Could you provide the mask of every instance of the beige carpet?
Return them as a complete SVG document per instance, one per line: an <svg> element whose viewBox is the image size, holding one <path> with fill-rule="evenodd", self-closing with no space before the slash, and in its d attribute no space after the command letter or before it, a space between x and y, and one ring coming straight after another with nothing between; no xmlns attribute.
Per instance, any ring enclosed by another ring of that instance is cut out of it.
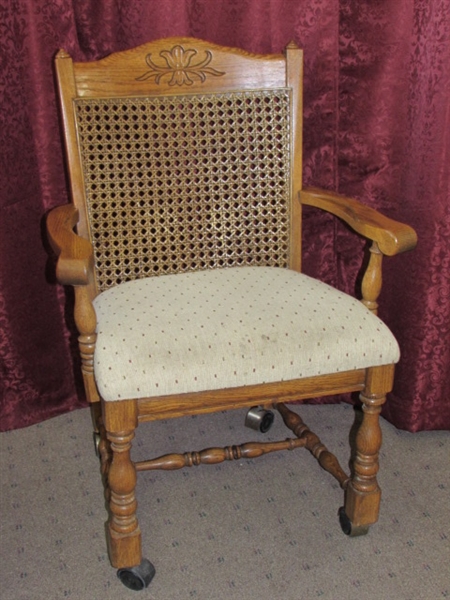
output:
<svg viewBox="0 0 450 600"><path fill-rule="evenodd" d="M384 439L379 480L384 492L380 520L364 538L348 538L341 532L336 512L342 503L342 492L332 478L321 470L306 450L272 454L253 461L243 461L168 473L140 473L138 483L139 512L145 555L156 565L157 573L148 590L134 593L121 585L107 559L104 537L105 513L97 460L93 452L89 410L83 409L29 428L1 434L1 522L0 593L1 600L120 600L139 597L152 600L312 600L436 600L450 597L450 432L405 433L382 421ZM199 450L211 445L237 443L262 436L243 427L244 411L141 425L135 448L136 459L150 456L143 443L157 452ZM354 420L353 408L347 405L297 407L304 419L346 466L348 458L348 432ZM284 438L286 431L279 416L266 438Z"/></svg>

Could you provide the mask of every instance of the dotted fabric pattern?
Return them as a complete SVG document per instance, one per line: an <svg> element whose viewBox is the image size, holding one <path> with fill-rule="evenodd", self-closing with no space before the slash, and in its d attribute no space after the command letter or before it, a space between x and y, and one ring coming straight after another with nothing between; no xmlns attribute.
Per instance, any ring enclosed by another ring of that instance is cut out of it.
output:
<svg viewBox="0 0 450 600"><path fill-rule="evenodd" d="M394 363L399 360L399 349L396 340L385 324L356 299L310 277L287 269L274 267L234 267L155 277L128 282L101 293L94 302L98 320L95 360L95 374L100 394L108 401L236 387L246 385L287 380Z"/></svg>

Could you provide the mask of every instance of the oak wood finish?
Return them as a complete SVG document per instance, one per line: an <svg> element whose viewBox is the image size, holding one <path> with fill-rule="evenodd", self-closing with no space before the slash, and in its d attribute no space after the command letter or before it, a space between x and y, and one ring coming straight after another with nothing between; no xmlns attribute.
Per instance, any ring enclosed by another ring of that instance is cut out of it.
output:
<svg viewBox="0 0 450 600"><path fill-rule="evenodd" d="M131 445L137 425L137 401L127 401L104 404L104 422L107 438L110 442L111 460L108 471L108 491L110 516L108 526L108 547L112 565L119 568L140 564L142 555L141 548L141 535L136 515L137 504L135 495L136 479L136 469L130 457Z"/></svg>
<svg viewBox="0 0 450 600"><path fill-rule="evenodd" d="M93 281L94 267L94 259L92 246L89 241L74 232L74 228L80 224L79 212L74 205L69 204L57 207L48 214L46 223L49 240L55 253L58 257L56 273L59 282L66 285L79 286L87 286Z"/></svg>
<svg viewBox="0 0 450 600"><path fill-rule="evenodd" d="M378 304L377 300L382 288L382 254L377 243L378 242L373 242L370 248L370 259L362 281L362 301L365 306L375 314L377 314Z"/></svg>
<svg viewBox="0 0 450 600"><path fill-rule="evenodd" d="M356 528L373 524L378 520L381 492L376 478L379 468L378 458L382 440L382 435L379 423L379 416L382 406L386 400L386 394L392 390L394 371L394 366L368 368L365 390L359 395L363 405L363 420L358 430L356 438L356 455L353 464L354 473L346 489L345 506L345 511L351 523Z"/></svg>
<svg viewBox="0 0 450 600"><path fill-rule="evenodd" d="M362 390L365 384L365 370L355 370L348 372L344 372L283 382L262 384L219 390L182 394L175 396L165 396L138 400L139 422L143 422L199 414L204 414L237 408L251 407L256 404L271 405L275 398L280 402L295 402L315 396L324 396Z"/></svg>
<svg viewBox="0 0 450 600"><path fill-rule="evenodd" d="M303 421L300 416L287 408L284 403L279 403L275 405L282 417L285 424L298 438L304 442L304 445L318 461L321 467L327 471L337 479L343 489L346 489L350 478L341 467L336 457L328 450L315 433L313 433Z"/></svg>
<svg viewBox="0 0 450 600"><path fill-rule="evenodd" d="M377 300L382 288L382 255L391 256L414 248L417 242L417 235L411 227L388 218L371 208L353 199L331 192L312 187L303 189L300 193L301 203L327 211L343 220L355 231L372 242L369 262L363 277L362 286L362 303L374 313L377 314L378 304Z"/></svg>
<svg viewBox="0 0 450 600"><path fill-rule="evenodd" d="M197 452L189 452L181 454L169 454L147 461L142 461L135 463L136 470L140 471L161 469L166 470L177 470L185 467L198 466L202 464L217 464L226 461L256 458L264 455L268 453L283 450L292 450L296 448L304 447L307 443L307 439L288 439L283 441L269 442L250 442L239 445L234 445L221 448L210 448Z"/></svg>
<svg viewBox="0 0 450 600"><path fill-rule="evenodd" d="M88 399L98 408L94 409L95 428L101 433L99 446L110 514L107 531L111 563L116 567L130 567L141 563L141 535L136 516L136 472L149 469L177 469L192 465L211 464L237 458L253 458L276 450L306 447L324 469L331 473L345 490L345 514L355 528L362 528L377 521L380 493L376 477L381 436L378 419L381 407L392 386L393 366L385 366L283 382L173 396L105 402L100 399L96 386L93 361L96 339L96 317L92 302L99 290L94 262L94 235L90 225L86 195L86 172L83 168L75 109L78 100L147 97L164 98L192 94L209 94L287 88L290 96L291 159L289 189L289 268L301 271L301 204L327 211L346 222L354 231L372 242L371 255L362 286L363 303L375 313L382 282L381 265L382 255L390 256L413 248L416 242L415 232L408 226L387 218L358 201L316 188L302 188L302 51L290 43L284 55L257 55L189 38L166 38L89 63L74 63L66 51L60 51L56 58L58 90L73 204L56 208L48 215L47 226L50 242L58 257L57 276L60 282L75 287L75 321L78 328L83 377ZM256 404L276 407L297 439L268 443L254 443L169 455L134 464L129 456L135 428L141 422L248 407ZM353 391L360 392L365 414L356 439L355 460L351 477L345 473L334 456L285 403L309 398Z"/></svg>
<svg viewBox="0 0 450 600"><path fill-rule="evenodd" d="M413 249L417 242L417 236L414 230L408 225L390 219L368 206L356 200L328 191L312 187L302 189L300 197L302 204L313 206L335 215L344 221L356 232L364 237L377 243L382 254L390 256Z"/></svg>
<svg viewBox="0 0 450 600"><path fill-rule="evenodd" d="M293 268L300 270L301 214L297 192L301 189L302 109L302 51L291 44L286 51L287 61L283 55L258 55L235 49L230 49L192 38L168 38L146 44L128 51L116 53L99 61L88 63L74 63L69 55L62 49L55 60L67 158L69 167L72 202L79 212L77 231L80 236L92 241L87 204L85 173L83 169L77 127L75 101L91 99L150 97L159 98L210 93L228 93L257 90L274 90L289 87L291 95L291 106L292 154L290 180L291 195L290 256L289 261ZM93 270L93 277L88 284L91 297L95 297L99 287Z"/></svg>

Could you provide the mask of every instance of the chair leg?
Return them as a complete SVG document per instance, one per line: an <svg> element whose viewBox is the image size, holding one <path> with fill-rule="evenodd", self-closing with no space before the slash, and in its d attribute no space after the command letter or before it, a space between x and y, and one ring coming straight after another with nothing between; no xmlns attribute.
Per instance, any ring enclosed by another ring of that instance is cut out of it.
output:
<svg viewBox="0 0 450 600"><path fill-rule="evenodd" d="M141 546L141 535L136 515L137 502L135 496L136 478L136 471L130 456L131 444L137 424L137 408L136 401L121 401L104 403L103 408L106 435L109 441L112 456L107 476L109 492L109 506L110 514L107 529L107 536L110 559L113 567L120 568L133 567L139 565L142 559Z"/></svg>
<svg viewBox="0 0 450 600"><path fill-rule="evenodd" d="M378 457L382 439L382 435L379 423L379 414L386 399L386 395L392 388L394 369L394 365L368 368L365 388L360 396L363 406L363 419L356 436L356 449L353 467L353 474L346 490L345 507L340 512L341 525L345 533L352 536L366 534L370 526L378 520L381 495L376 476L379 469Z"/></svg>

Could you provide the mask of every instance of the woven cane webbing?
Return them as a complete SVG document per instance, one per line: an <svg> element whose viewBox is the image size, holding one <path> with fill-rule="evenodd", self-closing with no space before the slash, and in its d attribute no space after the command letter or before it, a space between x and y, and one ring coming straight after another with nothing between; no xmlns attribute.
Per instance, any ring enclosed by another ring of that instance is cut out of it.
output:
<svg viewBox="0 0 450 600"><path fill-rule="evenodd" d="M218 267L245 265L286 266L288 260L290 167L289 90L280 89L271 91L260 91L150 98L78 99L75 103L85 181L90 231L95 255L97 284L100 291L127 280L155 275Z"/></svg>

